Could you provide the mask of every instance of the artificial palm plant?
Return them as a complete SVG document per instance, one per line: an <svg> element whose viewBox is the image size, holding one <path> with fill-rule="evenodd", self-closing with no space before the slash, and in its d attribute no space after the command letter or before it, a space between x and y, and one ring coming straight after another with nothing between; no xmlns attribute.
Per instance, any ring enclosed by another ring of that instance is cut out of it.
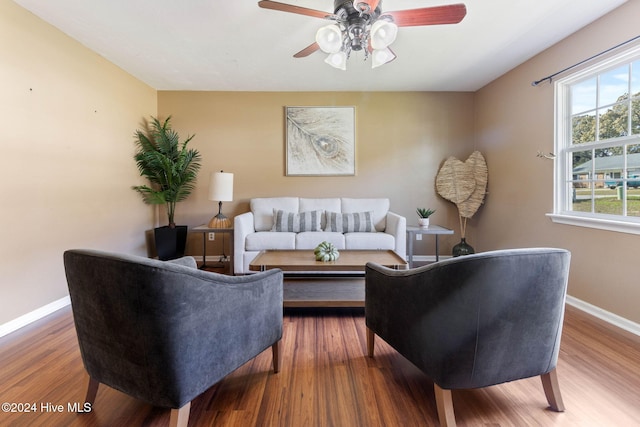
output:
<svg viewBox="0 0 640 427"><path fill-rule="evenodd" d="M167 212L169 227L175 228L174 214L177 202L185 200L193 191L200 166L201 156L197 150L187 148L188 144L195 135L189 136L184 142L180 143L178 133L171 128L170 116L163 122L152 116L151 124L146 127L145 131L137 130L135 134L137 151L134 157L141 175L149 180L150 185L135 186L132 188L141 194L145 203L150 204L165 204Z"/></svg>

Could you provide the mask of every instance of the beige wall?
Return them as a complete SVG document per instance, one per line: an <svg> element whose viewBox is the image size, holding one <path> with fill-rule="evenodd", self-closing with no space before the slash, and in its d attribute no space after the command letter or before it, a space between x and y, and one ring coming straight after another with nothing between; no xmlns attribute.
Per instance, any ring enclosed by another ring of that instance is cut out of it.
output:
<svg viewBox="0 0 640 427"><path fill-rule="evenodd" d="M573 296L633 321L640 322L640 287L638 281L637 270L640 236L557 224L544 215L553 211L553 161L536 157L537 151L554 152L554 92L552 84L544 83L537 87L530 86L532 82L580 61L637 35L637 18L640 14L640 1L630 2L488 85L476 94L476 132L477 148L485 154L489 168L489 193L485 206L479 213L474 228L476 245L479 250L540 245L564 247L572 251L572 263L569 292Z"/></svg>
<svg viewBox="0 0 640 427"><path fill-rule="evenodd" d="M141 182L132 159L134 150L132 135L143 116L156 113L156 92L10 1L0 0L0 94L0 116L2 120L2 166L0 172L2 206L0 216L3 231L0 246L0 325L68 295L62 261L63 250L74 247L90 247L144 254L144 230L152 225L152 210L144 205L129 187Z"/></svg>
<svg viewBox="0 0 640 427"><path fill-rule="evenodd" d="M416 207L429 207L438 209L431 221L450 227L458 227L453 205L435 195L434 178L442 161L451 155L467 158L473 143L473 93L328 93L158 92L158 113L162 118L172 114L175 129L184 137L196 133L192 146L200 151L203 157L203 166L195 194L177 208L176 221L191 225L205 224L217 210L217 204L207 200L207 182L210 171L222 170L235 173L234 202L223 204L223 212L228 216L248 211L249 198L266 196L347 197L390 197L392 210L407 217L408 223L417 224ZM345 177L285 177L284 106L330 106L356 106L356 175ZM433 254L433 238L416 243L416 254ZM201 237L192 236L188 250L201 254ZM449 253L455 239L449 236L442 238L442 253ZM215 241L208 253L220 254Z"/></svg>
<svg viewBox="0 0 640 427"><path fill-rule="evenodd" d="M469 223L468 238L477 250L543 245L568 247L573 252L570 291L571 295L639 323L637 305L640 295L634 272L639 236L553 224L545 215L552 210L552 161L536 158L537 151L553 151L553 86L531 87L530 82L636 35L635 17L640 16L640 2L631 2L475 93L262 93L156 92L10 1L0 0L0 84L4 163L0 170L2 205L0 219L5 228L0 249L0 325L67 295L61 253L69 247L89 247L145 254L143 232L155 223L154 210L145 206L129 186L142 182L134 166L132 135L143 117L174 115L173 125L184 136L195 132L193 146L203 153L203 168L194 196L178 206L177 221L193 226L207 222L217 208L206 196L208 172L221 169L235 173L235 200L223 206L228 217L247 210L249 198L257 196L296 195L317 197L346 196L391 198L391 208L414 222L416 206L437 208L432 221L456 229L456 235L443 239L442 253L448 253L459 238L456 208L438 197L432 185L439 166L450 154L464 160L476 148L483 152L489 165L489 193L485 204ZM357 118L356 177L285 177L283 106L289 105L355 105ZM202 241L191 235L189 253L200 254ZM432 254L432 240L417 245L417 254ZM210 245L212 253L220 253L219 240Z"/></svg>

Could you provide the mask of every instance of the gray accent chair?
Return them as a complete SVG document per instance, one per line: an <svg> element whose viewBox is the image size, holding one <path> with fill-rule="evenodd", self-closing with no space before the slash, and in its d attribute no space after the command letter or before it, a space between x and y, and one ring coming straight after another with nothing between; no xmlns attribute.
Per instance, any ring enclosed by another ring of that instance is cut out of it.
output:
<svg viewBox="0 0 640 427"><path fill-rule="evenodd" d="M442 426L455 427L451 390L479 388L540 375L547 400L553 411L564 411L556 373L563 321L570 260L570 253L566 250L550 248L532 248L494 251L454 258L409 270L394 270L371 263L366 265L365 288L365 310L368 356L373 357L376 334L433 380L439 420Z"/></svg>
<svg viewBox="0 0 640 427"><path fill-rule="evenodd" d="M272 348L274 373L279 371L283 316L283 279L281 270L273 270L249 276L234 277L198 270L194 258L186 257L166 262L135 256L88 250L69 250L64 253L64 263L80 350L89 379L86 401L93 404L100 382L155 406L171 408L170 426L187 426L191 401L233 371L268 348Z"/></svg>

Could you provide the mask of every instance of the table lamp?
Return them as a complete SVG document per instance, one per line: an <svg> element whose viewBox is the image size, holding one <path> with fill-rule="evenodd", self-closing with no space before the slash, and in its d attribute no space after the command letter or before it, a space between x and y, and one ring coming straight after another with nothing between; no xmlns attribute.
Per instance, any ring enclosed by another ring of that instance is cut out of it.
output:
<svg viewBox="0 0 640 427"><path fill-rule="evenodd" d="M225 173L222 171L211 173L209 187L209 200L215 201L219 201L219 209L218 214L211 219L208 224L208 228L231 228L231 220L221 213L222 201L233 201L233 173Z"/></svg>

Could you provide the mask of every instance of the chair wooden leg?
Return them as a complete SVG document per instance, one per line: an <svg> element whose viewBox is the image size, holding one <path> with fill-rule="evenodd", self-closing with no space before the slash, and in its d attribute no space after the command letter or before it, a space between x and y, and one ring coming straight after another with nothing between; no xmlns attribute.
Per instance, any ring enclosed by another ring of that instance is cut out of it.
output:
<svg viewBox="0 0 640 427"><path fill-rule="evenodd" d="M552 410L559 412L564 412L565 410L559 386L556 369L553 369L551 372L541 375L542 385L548 402Z"/></svg>
<svg viewBox="0 0 640 427"><path fill-rule="evenodd" d="M454 413L451 390L443 389L438 386L439 385L434 384L434 389L437 409L439 421L441 427L456 427L455 415Z"/></svg>
<svg viewBox="0 0 640 427"><path fill-rule="evenodd" d="M92 407L94 404L99 386L100 383L96 380L92 378L89 376L88 382L87 393L86 392L85 402L91 404Z"/></svg>
<svg viewBox="0 0 640 427"><path fill-rule="evenodd" d="M370 329L367 326L366 331L367 351L368 356L370 357L374 357L374 351L375 335L374 331Z"/></svg>
<svg viewBox="0 0 640 427"><path fill-rule="evenodd" d="M170 427L187 427L190 412L190 408L191 402L188 402L182 407L178 409L171 409L170 420Z"/></svg>
<svg viewBox="0 0 640 427"><path fill-rule="evenodd" d="M280 370L282 358L281 351L281 340L278 340L277 342L272 345L272 351L273 365L274 373L278 373Z"/></svg>

